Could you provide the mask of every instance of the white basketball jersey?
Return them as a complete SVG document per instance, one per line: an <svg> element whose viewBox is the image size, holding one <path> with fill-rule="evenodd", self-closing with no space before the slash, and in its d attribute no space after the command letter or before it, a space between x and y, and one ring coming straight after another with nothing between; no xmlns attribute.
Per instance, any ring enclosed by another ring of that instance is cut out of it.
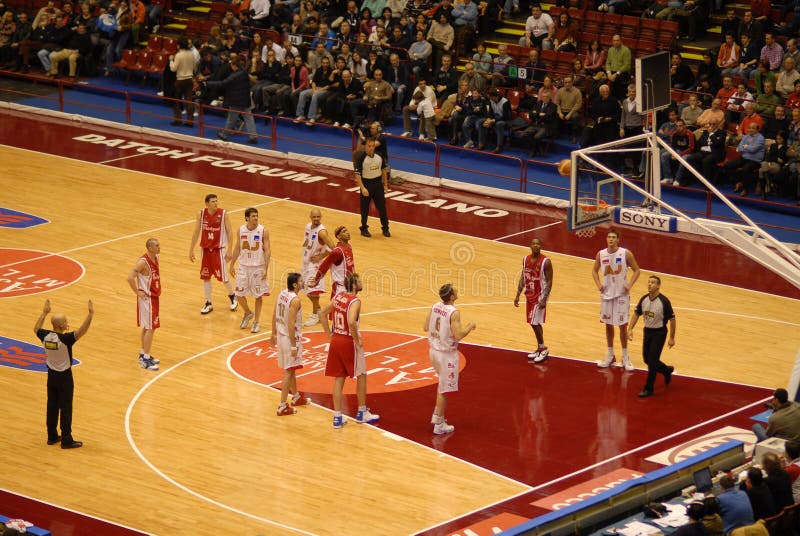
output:
<svg viewBox="0 0 800 536"><path fill-rule="evenodd" d="M455 306L446 304L439 302L432 306L428 327L429 339L429 343L431 348L438 351L452 351L457 349L458 342L453 335L451 328L451 316L456 310Z"/></svg>
<svg viewBox="0 0 800 536"><path fill-rule="evenodd" d="M297 312L294 318L290 318L290 306L292 301L298 297L296 293L287 289L283 289L279 295L276 302L276 329L278 334L285 337L289 335L288 327L293 321L295 326L295 336L298 341L301 337L302 317L302 303Z"/></svg>
<svg viewBox="0 0 800 536"><path fill-rule="evenodd" d="M313 229L310 222L305 225L305 235L303 244L302 259L303 266L311 263L311 258L318 256L320 254L328 251L327 246L319 240L319 233L327 228L321 224Z"/></svg>
<svg viewBox="0 0 800 536"><path fill-rule="evenodd" d="M599 255L600 265L600 274L603 286L602 299L612 299L627 294L624 288L627 281L627 249L620 247L613 253L609 253L608 249L601 250Z"/></svg>
<svg viewBox="0 0 800 536"><path fill-rule="evenodd" d="M263 246L264 234L264 229L263 225L259 224L252 230L248 229L246 223L239 228L238 237L240 247L239 264L242 266L263 266L265 263L265 258Z"/></svg>

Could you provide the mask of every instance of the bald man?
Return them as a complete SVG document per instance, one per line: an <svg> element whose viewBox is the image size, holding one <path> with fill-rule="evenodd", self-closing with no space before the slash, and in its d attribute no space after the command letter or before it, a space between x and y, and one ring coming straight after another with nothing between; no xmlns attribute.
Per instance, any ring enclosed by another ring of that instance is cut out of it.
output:
<svg viewBox="0 0 800 536"><path fill-rule="evenodd" d="M310 212L310 222L306 224L304 231L304 239L302 247L302 265L301 272L303 277L304 291L312 303L312 312L304 325L308 327L316 325L319 321L318 315L320 308L320 296L325 293L324 279L320 279L314 286L308 285L314 277L323 259L334 249L335 245L326 228L322 223L322 214L318 208L313 208Z"/></svg>
<svg viewBox="0 0 800 536"><path fill-rule="evenodd" d="M47 410L46 421L48 436L47 445L53 445L60 441L62 449L72 449L82 447L82 442L74 440L71 428L74 385L71 367L73 345L86 334L93 318L93 305L91 300L88 301L88 314L78 331L68 331L69 325L66 316L62 314L54 314L51 318L52 330L43 329L44 320L51 311L50 301L46 299L43 310L34 327L34 331L43 344L47 357L46 361L48 374L47 385ZM61 435L57 434L60 419Z"/></svg>

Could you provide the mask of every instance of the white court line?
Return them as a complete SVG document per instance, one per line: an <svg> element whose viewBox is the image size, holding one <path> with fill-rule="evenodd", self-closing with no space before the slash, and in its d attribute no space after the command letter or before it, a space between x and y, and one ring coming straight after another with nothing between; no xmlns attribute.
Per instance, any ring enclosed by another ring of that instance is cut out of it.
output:
<svg viewBox="0 0 800 536"><path fill-rule="evenodd" d="M686 280L700 282L706 284L736 289L736 290L766 295L796 302L794 298L752 289L743 288L732 285L649 269L639 266L644 271L664 275L668 275ZM11 149L39 155L46 154L51 157L78 162L88 165L100 165L95 162L59 155L55 155L4 144L0 144L0 147L6 147ZM440 229L434 229L439 233L456 236L460 238L468 237L475 240L498 244L497 239L486 238ZM131 172L140 173L144 175L196 185L201 184L196 181L161 175L146 171L134 170L125 170ZM249 193L263 197L271 197L265 194L254 193L246 190L239 190L223 186L213 186L214 188L241 193ZM594 259L561 252L554 252L551 254L590 261ZM430 228L422 225L398 222L402 225L423 231L430 232ZM346 211L330 207L324 207L328 210L352 216L358 212ZM288 197L283 200L306 206L320 206L317 204L293 200ZM528 246L520 246L513 244L503 244L508 246L528 250Z"/></svg>
<svg viewBox="0 0 800 536"><path fill-rule="evenodd" d="M545 483L535 486L532 491L538 490L566 479L603 465L611 461L613 461L651 447L670 439L680 436L688 432L713 423L717 421L731 416L757 406L761 405L772 398L771 396L758 401L695 425L690 427L653 441L589 466Z"/></svg>
<svg viewBox="0 0 800 536"><path fill-rule="evenodd" d="M110 163L128 159L147 155L148 153L139 153L137 154L131 155L114 159L103 161L97 162L97 164L104 165ZM134 171L136 170L132 170L130 171Z"/></svg>
<svg viewBox="0 0 800 536"><path fill-rule="evenodd" d="M519 494L525 494L532 489L529 484L515 480L509 477L450 454L438 450L418 442L402 436L395 436L400 438L401 440L431 451L440 457L447 457L454 460L504 480L526 488L527 489ZM244 345L231 352L226 360L226 365L229 371L235 376L249 383L279 392L279 388L273 386L276 382L269 384L261 383L242 375L232 367L231 360L234 354L246 345ZM416 339L391 346L384 349L371 352L366 355L372 355L376 353L386 351L414 342L425 339L426 338L412 334L400 332L392 332L394 333L416 337ZM333 413L333 410L319 404L312 404L327 412ZM369 424L365 425L387 434L388 431ZM366 330L361 333L370 333L381 332L381 330ZM381 314L390 312L392 311L378 311L370 314ZM516 495L500 500L498 503L514 498ZM318 369L305 374L306 375L318 372L324 369ZM482 507L474 511L479 511L486 507Z"/></svg>
<svg viewBox="0 0 800 536"><path fill-rule="evenodd" d="M524 230L519 232L496 238L491 240L496 242L520 235L525 234L547 228L552 226L557 225L564 223L563 221L559 220L548 224L533 228Z"/></svg>
<svg viewBox="0 0 800 536"><path fill-rule="evenodd" d="M544 483L532 487L528 492L533 492L555 484L583 473L590 470L600 467L608 463L651 447L670 439L677 437L693 430L710 424L716 421L736 414L753 407L758 406L771 399L770 396L746 406L742 407L727 413L674 433L633 449L575 471ZM446 524L455 521L461 518L455 518L439 524L428 527L418 532L423 532ZM483 509L491 507L495 505L488 505ZM498 504L506 501L499 501Z"/></svg>
<svg viewBox="0 0 800 536"><path fill-rule="evenodd" d="M793 298L751 289L745 289L731 285L695 278L677 275L666 272L657 272L663 274L672 275L686 280L697 281L708 284L731 288L759 294L765 294L769 296L777 297L789 300L795 301ZM480 241L483 241L497 243L496 241L506 237L494 239L473 236L457 232L442 230L437 230L437 231L446 235L461 237L466 237ZM199 184L195 181L160 175L145 171L133 170L126 170L133 172L169 180L172 180L189 183L193 185ZM50 156L67 160L80 162L89 165L102 165L95 162L90 162L85 160L58 155L48 155ZM41 152L7 145L0 145L6 147L19 151L22 151L35 154L42 154ZM398 312L406 310L428 309L428 305L423 307L415 307L396 310L385 311L389 313ZM326 207L326 210L350 215L354 214L353 212L345 211L329 207ZM248 193L246 190L238 190L221 186L214 186L216 189L234 191L238 193L244 192ZM430 230L430 229L421 225L404 223L403 225L412 228ZM587 260L586 258L570 254L555 252L555 254L567 257L577 258ZM182 486L176 483L158 471L155 471L163 476L163 477L177 486L183 488ZM307 205L312 204L291 200L285 197L285 200L302 205ZM474 305L494 305L498 303L473 304L463 304L462 302L461 306ZM129 430L129 425L128 420L129 416L126 411L126 434ZM231 343L227 343L209 350L203 353L210 352ZM121 239L148 233L153 231L146 231L148 232L139 233L118 239ZM88 248L93 246L83 246L85 247L76 248L72 250L67 250L67 252ZM517 246L513 244L505 244L513 247L517 247L526 249L525 246ZM200 495L192 491L187 488L185 489L198 497ZM94 245L98 245L115 241L114 239ZM172 227L186 224L184 223L174 225L165 227L166 228ZM142 455L136 448L135 451L141 459ZM365 316L379 313L375 312L376 313L365 313ZM193 358L204 354L198 354L188 359L193 359ZM262 194L255 194L265 197L269 197L269 196ZM554 225L562 222L555 222L548 225ZM444 454L439 451L435 451L435 449L430 449L440 454ZM431 448L424 445L419 445L425 448ZM461 461L465 463L470 463L463 460ZM246 515L250 518L250 514L243 514ZM139 395L138 392L136 398L138 399ZM149 466L151 465L147 462L145 462ZM730 316L738 316L732 314ZM275 200L274 203L280 200ZM717 381L724 381L722 380L714 380ZM171 370L173 367L167 370ZM165 371L163 374L169 371ZM485 470L485 468L479 468Z"/></svg>
<svg viewBox="0 0 800 536"><path fill-rule="evenodd" d="M365 358L369 357L377 353L392 350L420 340L424 340L426 338L421 336L417 336L417 338L412 340L407 341L388 347L382 349L369 352L365 352ZM325 371L321 368L317 368L319 369L312 370L303 374L297 375L295 376L298 378L309 376L309 375ZM268 385L270 387L272 387L283 382L280 380ZM362 333L368 332L373 330L366 330Z"/></svg>
<svg viewBox="0 0 800 536"><path fill-rule="evenodd" d="M121 527L135 532L139 532L145 534L149 534L148 532L115 522L90 514L60 505L49 502L38 498L34 498L18 492L0 488L0 490L15 496L21 497L33 501L48 505L57 509L68 511L85 517L95 519L111 525Z"/></svg>
<svg viewBox="0 0 800 536"><path fill-rule="evenodd" d="M141 461L160 477L181 490L201 500L233 513L280 528L293 531L310 536L316 536L316 534L305 530L255 515L217 501L198 492L180 483L166 474L153 464L140 450L136 444L131 431L131 417L134 407L141 396L157 381L176 369L198 358L231 344L246 340L255 336L250 336L221 344L189 357L173 365L150 380L140 388L127 407L125 415L125 433L129 444Z"/></svg>
<svg viewBox="0 0 800 536"><path fill-rule="evenodd" d="M92 248L123 240L133 238L138 236L152 234L160 231L194 223L197 220L192 220L181 222L126 235L90 244L69 249L56 253L50 253L37 257L0 265L0 269L33 261L44 259L55 256L62 256L65 254ZM253 207L261 207L288 200L290 198L276 198L271 201L255 205ZM228 210L227 213L233 213L245 211L246 209L240 209Z"/></svg>

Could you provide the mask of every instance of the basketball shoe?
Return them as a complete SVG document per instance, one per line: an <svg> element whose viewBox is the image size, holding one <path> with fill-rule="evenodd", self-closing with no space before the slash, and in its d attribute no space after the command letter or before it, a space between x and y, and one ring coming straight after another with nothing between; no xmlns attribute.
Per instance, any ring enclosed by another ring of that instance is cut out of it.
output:
<svg viewBox="0 0 800 536"><path fill-rule="evenodd" d="M437 435L442 435L450 433L454 431L455 427L449 424L444 420L436 424L433 429L433 433Z"/></svg>
<svg viewBox="0 0 800 536"><path fill-rule="evenodd" d="M297 406L306 405L310 403L311 399L307 397L303 397L300 392L296 392L292 397L292 401L291 402L292 406Z"/></svg>
<svg viewBox="0 0 800 536"><path fill-rule="evenodd" d="M359 423L366 423L370 424L378 421L381 417L377 414L372 414L368 407L363 410L358 410L356 417L356 421Z"/></svg>
<svg viewBox="0 0 800 536"><path fill-rule="evenodd" d="M615 357L616 356L612 355L611 356L607 356L602 360L597 362L597 366L600 368L607 368L612 365L615 361Z"/></svg>
<svg viewBox="0 0 800 536"><path fill-rule="evenodd" d="M249 312L244 315L242 320L240 324L240 329L246 329L248 326L250 321L254 318L254 314L253 312Z"/></svg>
<svg viewBox="0 0 800 536"><path fill-rule="evenodd" d="M278 408L277 412L277 416L286 416L295 414L297 411L296 409L288 405L283 405Z"/></svg>
<svg viewBox="0 0 800 536"><path fill-rule="evenodd" d="M151 355L149 359L154 363L157 364L161 363L160 362L160 360ZM144 358L144 354L140 352L139 357L139 362L141 362Z"/></svg>
<svg viewBox="0 0 800 536"><path fill-rule="evenodd" d="M333 426L335 429L339 429L346 425L348 420L341 415L334 415L333 420Z"/></svg>
<svg viewBox="0 0 800 536"><path fill-rule="evenodd" d="M625 371L630 372L635 370L635 367L633 366L631 361L629 357L623 357L622 362L616 366L624 367Z"/></svg>
<svg viewBox="0 0 800 536"><path fill-rule="evenodd" d="M238 301L235 296L235 294L231 294L227 296L229 297L230 303L229 309L232 311L236 311L238 307Z"/></svg>
<svg viewBox="0 0 800 536"><path fill-rule="evenodd" d="M312 313L304 323L303 325L306 327L310 327L314 326L319 323L319 319L318 314L314 313Z"/></svg>
<svg viewBox="0 0 800 536"><path fill-rule="evenodd" d="M547 347L542 347L544 348L539 348L536 353L537 355L533 358L533 362L536 363L540 363L544 362L547 358L549 354L549 351Z"/></svg>
<svg viewBox="0 0 800 536"><path fill-rule="evenodd" d="M213 311L213 307L211 302L210 301L206 301L204 306L203 307L200 311L202 315L205 315Z"/></svg>

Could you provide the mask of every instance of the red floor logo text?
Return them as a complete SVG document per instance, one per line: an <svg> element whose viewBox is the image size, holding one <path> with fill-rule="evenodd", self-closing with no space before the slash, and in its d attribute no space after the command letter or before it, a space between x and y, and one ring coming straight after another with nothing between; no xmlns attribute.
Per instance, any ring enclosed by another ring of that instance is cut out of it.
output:
<svg viewBox="0 0 800 536"><path fill-rule="evenodd" d="M0 298L12 297L36 294L53 290L69 285L79 280L84 274L84 267L78 262L63 256L46 252L32 250L0 248Z"/></svg>
<svg viewBox="0 0 800 536"><path fill-rule="evenodd" d="M420 336L380 331L364 331L363 335L370 393L386 393L419 388L438 384L438 378L429 360L427 339ZM279 388L283 373L277 362L277 351L269 344L269 338L242 346L230 356L231 367L240 375L258 383ZM331 393L333 379L324 375L328 349L328 340L324 333L317 331L303 334L303 353L305 362L303 368L297 371L298 388L303 392L316 393ZM344 393L355 394L355 382L346 382ZM466 361L462 353L459 363L459 371L464 369Z"/></svg>

